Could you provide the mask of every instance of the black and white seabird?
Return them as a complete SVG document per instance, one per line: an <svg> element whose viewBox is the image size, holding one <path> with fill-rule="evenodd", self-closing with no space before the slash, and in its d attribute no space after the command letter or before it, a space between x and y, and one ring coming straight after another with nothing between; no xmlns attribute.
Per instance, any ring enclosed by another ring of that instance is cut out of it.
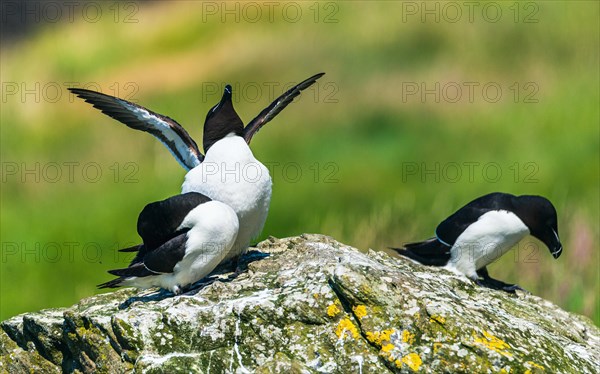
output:
<svg viewBox="0 0 600 374"><path fill-rule="evenodd" d="M425 241L407 244L402 248L393 248L401 255L424 265L440 266L464 275L482 286L513 292L521 287L490 278L486 266L500 257L525 237L530 234L544 243L555 259L562 254L562 246L558 234L556 210L550 201L543 197L530 195L516 196L510 194L496 192L477 198L461 208L438 225L434 237Z"/></svg>
<svg viewBox="0 0 600 374"><path fill-rule="evenodd" d="M316 82L325 73L319 73L305 80L290 89L280 96L244 127L243 122L234 110L232 102L232 89L230 85L226 86L221 101L208 112L204 126L203 146L206 156L201 153L196 144L183 127L174 120L122 99L89 90L70 88L72 92L109 116L134 129L150 133L161 141L188 172L182 186L182 193L198 192L230 206L238 216L240 227L237 239L225 260L236 258L246 250L252 240L260 234L266 220L270 203L272 182L267 168L256 159L248 146L254 134L275 117L304 90Z"/></svg>
<svg viewBox="0 0 600 374"><path fill-rule="evenodd" d="M146 205L138 217L137 232L143 240L143 244L121 250L127 252L137 251L137 255L127 268L108 271L119 278L99 285L100 288L111 288L123 286L132 286L141 288L160 287L177 294L181 293L182 289L207 276L223 259L233 246L239 230L239 222L236 214L230 206L218 201L214 201L200 193L190 192Z"/></svg>

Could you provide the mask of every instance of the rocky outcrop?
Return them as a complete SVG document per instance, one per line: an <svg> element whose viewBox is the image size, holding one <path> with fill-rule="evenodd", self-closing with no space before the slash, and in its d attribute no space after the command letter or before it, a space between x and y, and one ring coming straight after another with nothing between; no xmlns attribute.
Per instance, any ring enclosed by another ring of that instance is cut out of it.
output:
<svg viewBox="0 0 600 374"><path fill-rule="evenodd" d="M161 372L248 373L311 373L455 372L506 373L600 373L600 331L590 320L564 311L549 302L528 294L509 294L477 287L467 280L441 269L424 267L371 250L365 253L321 235L304 235L300 237L265 240L243 259L243 272L234 278L222 274L189 294L174 297L165 291L153 292L130 289L90 297L69 308L48 310L20 315L3 322L0 334L0 370L4 372Z"/></svg>

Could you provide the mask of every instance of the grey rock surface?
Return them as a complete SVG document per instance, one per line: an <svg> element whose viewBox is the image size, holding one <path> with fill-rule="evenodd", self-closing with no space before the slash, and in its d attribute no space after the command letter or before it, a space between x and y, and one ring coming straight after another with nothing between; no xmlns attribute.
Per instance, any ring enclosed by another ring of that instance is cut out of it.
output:
<svg viewBox="0 0 600 374"><path fill-rule="evenodd" d="M187 294L173 297L170 293L125 289L84 299L72 307L22 314L2 322L0 333L0 372L138 372L161 373L185 372L214 373L412 373L467 372L492 373L600 373L600 330L587 318L569 313L549 302L532 295L520 293L514 295L477 287L466 279L441 269L421 266L371 250L365 253L322 235L305 235L298 237L265 240L243 259L244 272L233 279L226 274Z"/></svg>

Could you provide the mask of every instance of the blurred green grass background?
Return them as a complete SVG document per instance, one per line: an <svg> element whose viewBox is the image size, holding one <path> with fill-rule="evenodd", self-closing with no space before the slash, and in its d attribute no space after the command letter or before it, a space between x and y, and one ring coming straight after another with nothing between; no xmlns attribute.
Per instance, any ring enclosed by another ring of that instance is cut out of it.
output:
<svg viewBox="0 0 600 374"><path fill-rule="evenodd" d="M175 1L149 4L103 3L102 16L93 18L76 9L74 19L40 25L35 33L14 43L3 43L1 57L2 98L0 155L2 159L0 321L21 312L68 305L97 292L95 285L110 278L105 270L126 265L128 258L115 250L139 241L134 228L138 213L145 204L178 193L185 173L157 140L119 124L66 93L66 86L75 83L133 100L153 110L177 119L201 145L202 124L207 110L220 99L220 86L232 82L237 112L247 122L288 86L322 70L327 73L314 88L309 89L254 138L252 145L256 157L271 168L274 184L270 214L261 238L290 236L308 232L323 233L364 250L380 249L430 237L439 221L472 199L491 191L544 195L554 202L559 214L559 231L566 251L556 262L540 243L531 238L489 268L493 277L514 283L573 312L587 315L600 325L599 252L599 34L597 2L530 2L474 3L472 17L462 3L427 3L434 13L427 13L422 2L362 2L236 3Z"/></svg>

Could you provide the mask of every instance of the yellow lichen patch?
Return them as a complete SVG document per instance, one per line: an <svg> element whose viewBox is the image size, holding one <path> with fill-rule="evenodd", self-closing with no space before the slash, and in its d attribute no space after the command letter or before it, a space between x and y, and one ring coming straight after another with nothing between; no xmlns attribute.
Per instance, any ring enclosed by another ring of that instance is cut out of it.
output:
<svg viewBox="0 0 600 374"><path fill-rule="evenodd" d="M419 355L415 353L410 353L402 358L402 363L406 364L408 366L414 371L418 371L421 365L422 365L422 361Z"/></svg>
<svg viewBox="0 0 600 374"><path fill-rule="evenodd" d="M411 333L407 330L403 330L402 333L402 341L409 344L413 344L415 339L415 335Z"/></svg>
<svg viewBox="0 0 600 374"><path fill-rule="evenodd" d="M474 343L482 345L487 348L496 352L506 357L512 357L512 353L505 351L510 348L511 348L509 344L500 339L496 337L492 334L486 331L483 332L484 337L479 337L473 334L474 338Z"/></svg>
<svg viewBox="0 0 600 374"><path fill-rule="evenodd" d="M328 316L333 317L340 313L341 311L339 307L335 302L327 307L327 312Z"/></svg>
<svg viewBox="0 0 600 374"><path fill-rule="evenodd" d="M446 320L443 316L437 315L432 315L430 318L430 323L436 322L443 325L444 323L445 325Z"/></svg>
<svg viewBox="0 0 600 374"><path fill-rule="evenodd" d="M442 348L442 343L438 342L434 342L433 347L434 354L435 352L436 354L438 350Z"/></svg>
<svg viewBox="0 0 600 374"><path fill-rule="evenodd" d="M539 369L543 371L545 371L545 367L542 366L532 361L528 361L524 364L527 366L532 366L534 368Z"/></svg>
<svg viewBox="0 0 600 374"><path fill-rule="evenodd" d="M395 331L394 329L390 329L388 330L384 330L380 332L379 331L371 332L370 331L366 333L367 340L370 342L379 346L381 346L383 342L389 341L390 339L391 334Z"/></svg>
<svg viewBox="0 0 600 374"><path fill-rule="evenodd" d="M354 313L359 320L367 316L367 311L365 305L359 305L352 307L352 309Z"/></svg>
<svg viewBox="0 0 600 374"><path fill-rule="evenodd" d="M358 331L356 327L352 321L348 318L343 318L339 323L337 327L335 332L339 339L343 339L349 336L352 338L356 339L359 335Z"/></svg>
<svg viewBox="0 0 600 374"><path fill-rule="evenodd" d="M385 344L381 347L380 356L384 357L387 361L394 362L396 356L391 352L396 348L394 344L388 343L383 343Z"/></svg>

